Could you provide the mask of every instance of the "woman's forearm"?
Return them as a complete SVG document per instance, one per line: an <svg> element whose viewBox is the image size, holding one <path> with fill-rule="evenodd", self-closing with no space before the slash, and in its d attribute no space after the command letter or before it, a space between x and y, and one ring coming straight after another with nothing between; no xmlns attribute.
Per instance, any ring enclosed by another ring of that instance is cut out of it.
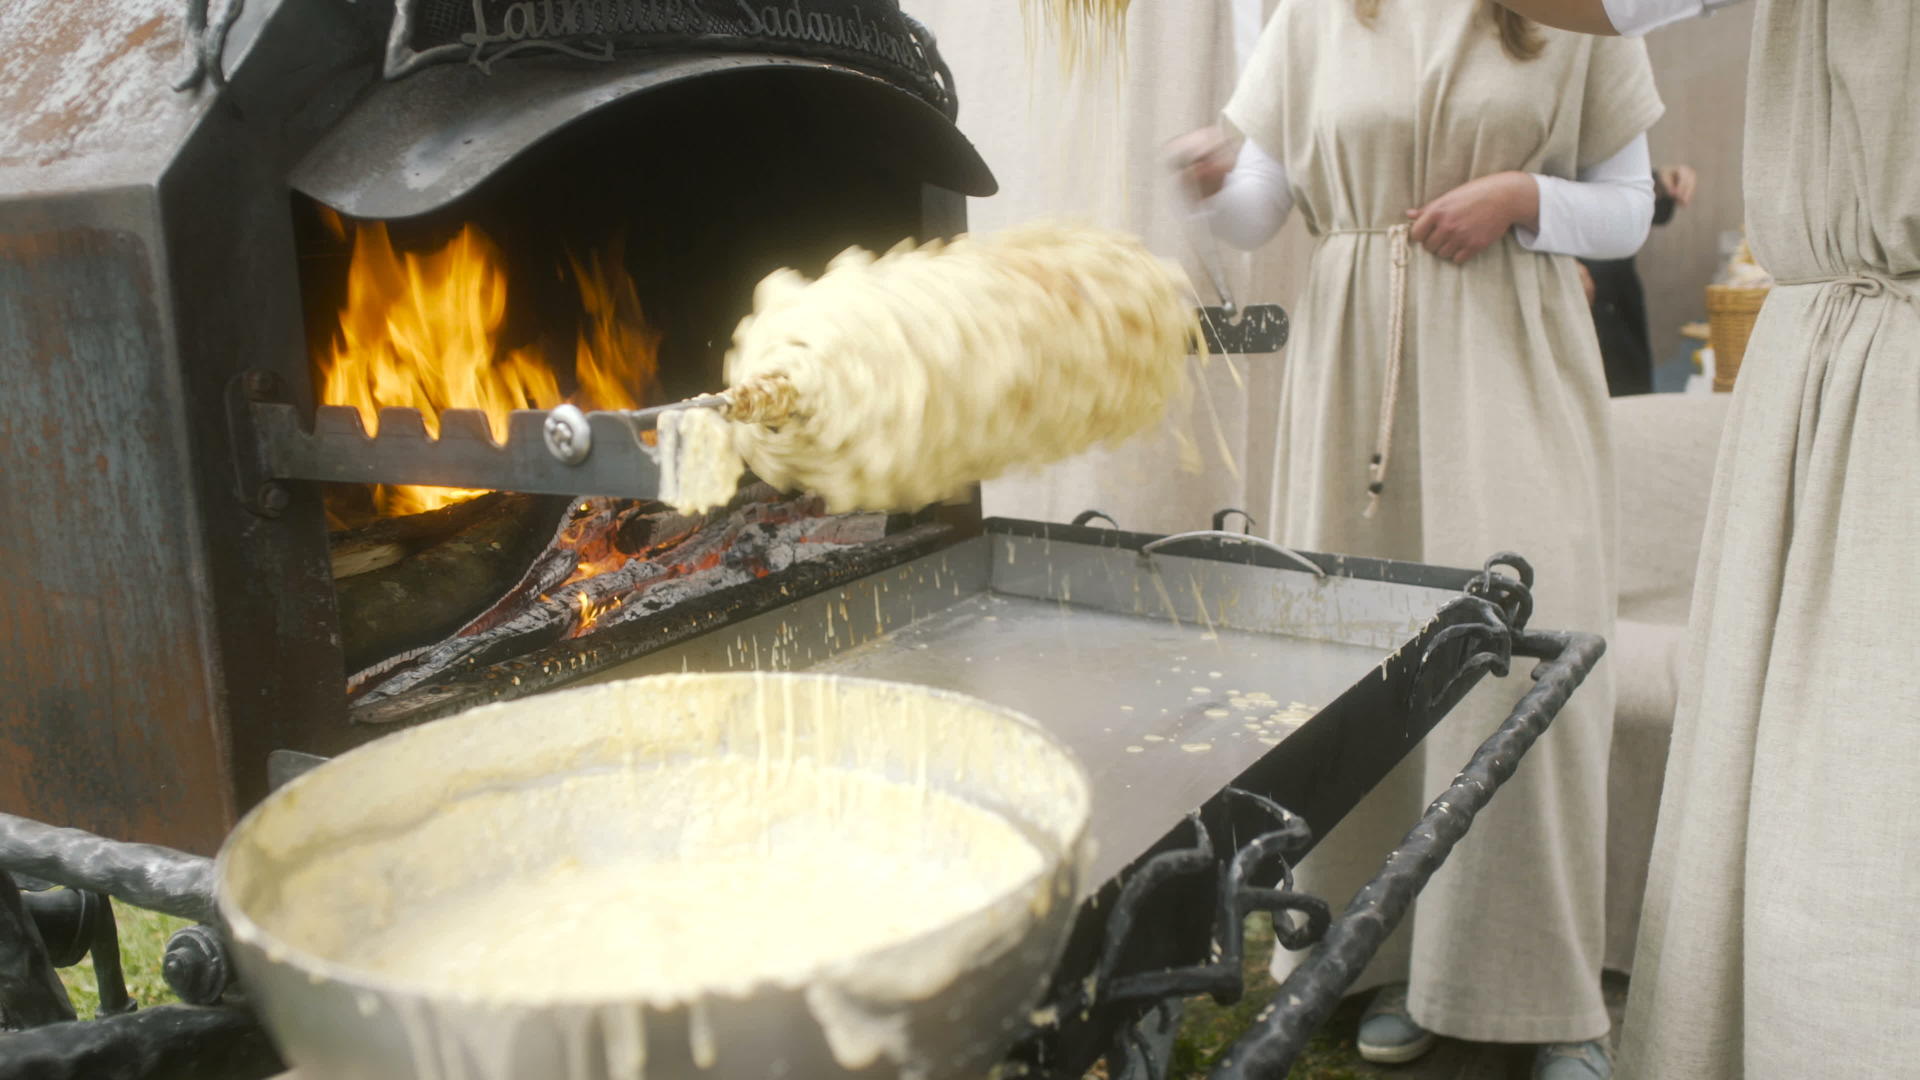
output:
<svg viewBox="0 0 1920 1080"><path fill-rule="evenodd" d="M1291 212L1294 204L1289 177L1282 163L1264 152L1250 139L1241 148L1236 163L1219 191L1200 205L1213 235L1238 249L1251 251L1265 244L1277 234Z"/></svg>
<svg viewBox="0 0 1920 1080"><path fill-rule="evenodd" d="M1497 0L1495 1L1519 14L1547 25L1585 33L1609 35L1617 33L1602 0Z"/></svg>
<svg viewBox="0 0 1920 1080"><path fill-rule="evenodd" d="M1710 14L1716 9L1730 5L1740 0L1495 0L1505 7L1539 22L1565 29L1595 34L1616 34L1639 35L1678 21Z"/></svg>
<svg viewBox="0 0 1920 1080"><path fill-rule="evenodd" d="M1626 258L1640 249L1646 239L1654 209L1654 186L1646 136L1642 133L1612 157L1580 170L1573 180L1538 175L1529 177L1538 192L1538 214L1534 221L1516 224L1516 240L1528 250L1596 259Z"/></svg>

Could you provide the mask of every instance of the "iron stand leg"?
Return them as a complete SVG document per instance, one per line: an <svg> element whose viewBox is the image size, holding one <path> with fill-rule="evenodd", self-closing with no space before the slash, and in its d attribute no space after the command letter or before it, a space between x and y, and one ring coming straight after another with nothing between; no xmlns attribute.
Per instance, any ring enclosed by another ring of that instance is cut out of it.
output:
<svg viewBox="0 0 1920 1080"><path fill-rule="evenodd" d="M49 958L36 925L27 911L19 890L10 875L0 870L0 1024L10 1030L21 1030L75 1019L74 1010Z"/></svg>

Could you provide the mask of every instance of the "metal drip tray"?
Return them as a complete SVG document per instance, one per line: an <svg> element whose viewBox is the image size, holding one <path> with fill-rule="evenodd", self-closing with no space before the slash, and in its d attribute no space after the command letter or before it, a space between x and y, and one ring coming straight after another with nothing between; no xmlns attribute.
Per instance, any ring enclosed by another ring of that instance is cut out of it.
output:
<svg viewBox="0 0 1920 1080"><path fill-rule="evenodd" d="M1097 848L1090 881L1106 881L1157 840L1186 812L1203 804L1313 715L1288 709L1296 701L1316 712L1379 663L1380 651L1343 643L1230 630L1209 633L1187 623L1077 608L1055 602L989 593L968 598L893 635L822 663L815 669L917 683L963 692L1037 717L1076 752L1094 780Z"/></svg>
<svg viewBox="0 0 1920 1080"><path fill-rule="evenodd" d="M1141 538L1112 531L995 521L985 535L594 676L603 681L669 671L749 669L810 670L903 681L961 692L1029 714L1074 749L1094 780L1096 858L1088 884L1097 888L1155 845L1196 808L1270 759L1284 764L1305 732L1318 761L1329 750L1327 735L1344 726L1398 756L1423 734L1407 704L1343 724L1355 688L1385 674L1384 657L1415 639L1471 574L1319 557L1337 572L1325 576L1275 565L1270 551L1214 539L1143 555ZM1340 755L1357 766L1335 800L1324 772L1312 780L1313 790L1260 788L1304 815L1320 836L1379 778L1370 754ZM1347 575L1361 569L1417 570L1433 580L1416 582Z"/></svg>

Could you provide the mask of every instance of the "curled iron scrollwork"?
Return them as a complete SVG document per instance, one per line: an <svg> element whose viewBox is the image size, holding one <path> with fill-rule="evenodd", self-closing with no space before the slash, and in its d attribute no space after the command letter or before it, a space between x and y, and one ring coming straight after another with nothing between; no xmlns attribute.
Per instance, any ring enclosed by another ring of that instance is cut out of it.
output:
<svg viewBox="0 0 1920 1080"><path fill-rule="evenodd" d="M1330 923L1331 910L1323 900L1295 891L1291 858L1311 845L1311 830L1305 820L1263 795L1230 787L1211 811L1261 822L1262 831L1223 858L1202 811L1195 811L1182 823L1183 845L1153 855L1129 873L1106 919L1099 955L1090 977L1072 982L1040 1014L1051 1017L1083 1016L1104 1009L1144 1011L1162 1003L1205 994L1224 1004L1236 1001L1244 994L1245 921L1250 914L1271 913L1277 944L1290 950L1306 949L1318 942ZM1214 876L1214 910L1207 956L1200 962L1167 969L1122 973L1135 931L1145 929L1142 917L1150 899L1168 886ZM1113 1031L1110 1063L1128 1052L1134 1024L1122 1023Z"/></svg>
<svg viewBox="0 0 1920 1080"><path fill-rule="evenodd" d="M1500 607L1505 614L1505 621L1511 631L1518 632L1525 630L1533 610L1532 588L1534 583L1534 572L1528 560L1513 552L1499 552L1487 560L1481 573L1466 588L1467 594L1488 600ZM1501 566L1515 570L1515 577L1500 572Z"/></svg>
<svg viewBox="0 0 1920 1080"><path fill-rule="evenodd" d="M176 91L196 89L205 82L210 83L218 90L226 85L223 58L228 36L243 12L245 0L227 0L216 19L211 17L213 0L187 0L184 16L185 31L184 38L188 56L187 67L171 87Z"/></svg>
<svg viewBox="0 0 1920 1080"><path fill-rule="evenodd" d="M1514 637L1524 631L1533 610L1532 587L1535 574L1526 559L1512 552L1500 552L1487 560L1481 573L1466 585L1463 595L1444 606L1439 617L1444 625L1435 633L1421 656L1419 673L1412 683L1413 704L1421 710L1447 707L1485 674L1503 678L1510 672ZM1460 663L1444 662L1451 650L1464 648L1466 655ZM1513 570L1513 575L1502 572L1502 567Z"/></svg>
<svg viewBox="0 0 1920 1080"><path fill-rule="evenodd" d="M950 121L957 121L958 99L954 76L950 67L939 53L936 39L931 30L918 20L902 11L901 17L924 61L933 72L939 83L939 90L937 106Z"/></svg>

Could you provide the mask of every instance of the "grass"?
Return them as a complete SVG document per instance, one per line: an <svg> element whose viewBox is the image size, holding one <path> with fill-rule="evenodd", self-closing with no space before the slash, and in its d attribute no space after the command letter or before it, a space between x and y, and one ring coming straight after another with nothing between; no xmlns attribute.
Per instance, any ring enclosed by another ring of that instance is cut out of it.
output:
<svg viewBox="0 0 1920 1080"><path fill-rule="evenodd" d="M113 906L120 941L123 972L130 996L143 1008L179 1000L166 985L162 975L162 960L167 940L173 933L190 924L187 920L131 907L114 900ZM93 960L90 956L79 964L59 971L79 1019L91 1019L97 1011L98 999Z"/></svg>
<svg viewBox="0 0 1920 1080"><path fill-rule="evenodd" d="M1188 1000L1172 1054L1169 1077L1174 1080L1204 1077L1219 1056L1253 1025L1254 1019L1272 1000L1278 988L1268 970L1274 946L1269 917L1261 913L1248 919L1244 973L1246 992L1240 1001L1230 1006L1219 1006L1209 998ZM1351 1004L1342 1008L1322 1031L1316 1034L1289 1074L1289 1080L1360 1080L1376 1074L1364 1068L1352 1040L1358 1020L1358 1008Z"/></svg>

